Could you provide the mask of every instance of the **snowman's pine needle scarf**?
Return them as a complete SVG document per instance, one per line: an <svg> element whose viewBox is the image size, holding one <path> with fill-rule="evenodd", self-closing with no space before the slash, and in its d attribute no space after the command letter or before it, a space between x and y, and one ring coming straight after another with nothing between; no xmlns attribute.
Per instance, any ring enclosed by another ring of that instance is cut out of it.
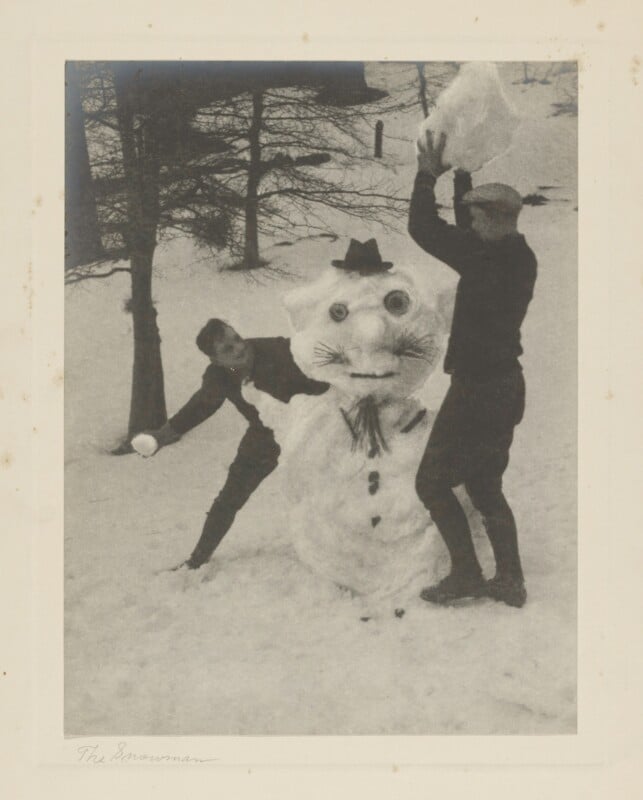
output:
<svg viewBox="0 0 643 800"><path fill-rule="evenodd" d="M365 448L369 457L379 456L384 451L389 451L388 446L381 429L378 406L371 395L361 399L347 412L340 408L341 412L352 438L351 449L354 453L359 446Z"/></svg>

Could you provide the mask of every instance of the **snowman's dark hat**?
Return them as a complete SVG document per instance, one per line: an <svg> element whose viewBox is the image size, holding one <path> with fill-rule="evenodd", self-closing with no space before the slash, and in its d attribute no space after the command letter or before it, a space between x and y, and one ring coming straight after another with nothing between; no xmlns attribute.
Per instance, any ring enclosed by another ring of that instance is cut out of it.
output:
<svg viewBox="0 0 643 800"><path fill-rule="evenodd" d="M369 275L384 272L392 267L394 263L382 261L376 240L373 238L363 243L353 239L350 240L349 246L344 260L334 260L331 262L332 266L348 271L352 271L357 272L361 275Z"/></svg>

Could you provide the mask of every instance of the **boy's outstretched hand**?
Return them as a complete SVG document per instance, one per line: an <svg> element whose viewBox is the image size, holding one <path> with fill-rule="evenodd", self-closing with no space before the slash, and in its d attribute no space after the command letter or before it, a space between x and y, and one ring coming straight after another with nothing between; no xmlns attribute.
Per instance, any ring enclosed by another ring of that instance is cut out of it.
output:
<svg viewBox="0 0 643 800"><path fill-rule="evenodd" d="M135 451L145 458L153 456L160 448L177 441L182 437L167 423L159 429L144 431L133 437L131 444Z"/></svg>
<svg viewBox="0 0 643 800"><path fill-rule="evenodd" d="M146 458L152 456L158 451L159 447L158 441L155 437L153 432L143 432L133 437L131 444L135 451L140 455Z"/></svg>
<svg viewBox="0 0 643 800"><path fill-rule="evenodd" d="M436 146L432 131L426 131L424 135L417 140L417 152L418 170L424 172L428 172L437 178L451 168L449 165L443 163L443 156L446 143L446 135L443 131Z"/></svg>

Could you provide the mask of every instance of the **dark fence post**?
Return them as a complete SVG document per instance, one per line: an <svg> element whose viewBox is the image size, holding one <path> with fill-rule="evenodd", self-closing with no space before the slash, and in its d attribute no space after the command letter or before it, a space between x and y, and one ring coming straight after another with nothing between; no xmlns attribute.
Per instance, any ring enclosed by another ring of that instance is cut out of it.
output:
<svg viewBox="0 0 643 800"><path fill-rule="evenodd" d="M374 154L376 158L382 158L382 152L383 130L384 124L382 120L378 120L375 127L375 149Z"/></svg>

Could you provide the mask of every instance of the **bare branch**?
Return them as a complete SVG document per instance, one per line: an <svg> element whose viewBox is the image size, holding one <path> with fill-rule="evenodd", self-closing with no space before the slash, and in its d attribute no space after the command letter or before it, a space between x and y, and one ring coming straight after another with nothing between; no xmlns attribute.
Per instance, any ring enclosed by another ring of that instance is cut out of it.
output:
<svg viewBox="0 0 643 800"><path fill-rule="evenodd" d="M71 278L65 278L65 284L72 284L91 279L106 278L116 273L121 272L131 273L131 269L124 267L115 267L106 273L96 273L89 271L85 271L79 275L75 269L74 274Z"/></svg>

